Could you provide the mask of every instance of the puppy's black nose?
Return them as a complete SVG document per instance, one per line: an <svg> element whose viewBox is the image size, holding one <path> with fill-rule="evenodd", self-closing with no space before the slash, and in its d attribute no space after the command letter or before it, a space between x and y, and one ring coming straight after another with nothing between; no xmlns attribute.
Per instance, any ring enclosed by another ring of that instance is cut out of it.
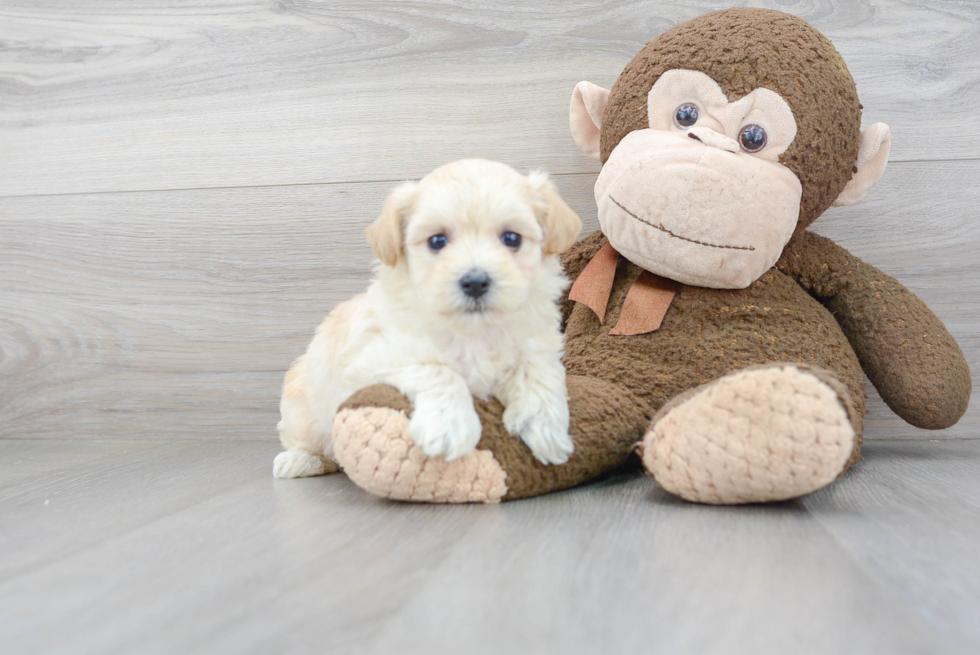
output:
<svg viewBox="0 0 980 655"><path fill-rule="evenodd" d="M474 269L466 273L460 280L460 286L465 294L474 299L479 299L487 293L490 287L491 282L490 278L485 271Z"/></svg>

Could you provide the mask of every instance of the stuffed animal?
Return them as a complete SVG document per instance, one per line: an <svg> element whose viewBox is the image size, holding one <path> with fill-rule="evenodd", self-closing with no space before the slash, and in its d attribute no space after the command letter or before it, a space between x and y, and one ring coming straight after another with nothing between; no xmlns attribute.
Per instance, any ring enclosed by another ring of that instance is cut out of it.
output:
<svg viewBox="0 0 980 655"><path fill-rule="evenodd" d="M831 42L803 20L772 10L739 8L710 13L672 28L646 45L624 69L610 92L583 81L573 93L569 123L578 146L604 164L595 187L601 230L576 243L562 258L567 274L574 282L563 304L572 436L577 450L565 465L545 466L503 428L501 403L476 401L484 433L476 453L451 462L425 458L408 433L409 402L392 387L370 387L351 396L337 416L334 432L337 461L354 482L370 492L396 499L436 502L489 502L533 496L577 485L620 466L636 449L647 472L665 489L690 501L727 504L783 500L808 494L834 481L860 459L865 372L890 408L914 426L938 430L954 424L965 411L973 387L965 356L943 325L917 297L892 278L806 228L830 206L859 203L885 170L890 142L888 126L876 124L861 132L861 108L853 79Z"/></svg>

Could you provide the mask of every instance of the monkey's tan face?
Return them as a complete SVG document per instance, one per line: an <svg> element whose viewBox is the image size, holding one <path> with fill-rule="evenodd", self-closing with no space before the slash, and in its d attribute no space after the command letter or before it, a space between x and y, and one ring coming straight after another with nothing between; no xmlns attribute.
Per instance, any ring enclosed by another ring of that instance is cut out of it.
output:
<svg viewBox="0 0 980 655"><path fill-rule="evenodd" d="M661 76L648 93L649 129L632 131L615 147L602 169L595 188L600 226L614 248L633 262L657 274L688 284L716 288L745 288L775 264L797 225L802 191L800 180L777 160L796 137L796 123L789 105L775 92L761 88L731 103L718 85L704 73L673 69Z"/></svg>
<svg viewBox="0 0 980 655"><path fill-rule="evenodd" d="M839 54L825 37L800 19L772 10L733 9L711 13L672 28L648 43L625 68L611 91L582 80L575 86L570 103L569 124L573 138L583 152L604 165L595 187L601 228L614 247L641 267L688 284L719 288L745 288L775 264L792 235L809 224L831 206L858 204L885 172L890 145L889 127L878 122L859 133L861 110L852 78Z"/></svg>
<svg viewBox="0 0 980 655"><path fill-rule="evenodd" d="M775 263L796 227L802 190L800 182L788 169L681 135L650 129L631 132L621 141L604 166L595 186L600 226L614 248L630 260L652 272L687 284L715 288L746 288Z"/></svg>

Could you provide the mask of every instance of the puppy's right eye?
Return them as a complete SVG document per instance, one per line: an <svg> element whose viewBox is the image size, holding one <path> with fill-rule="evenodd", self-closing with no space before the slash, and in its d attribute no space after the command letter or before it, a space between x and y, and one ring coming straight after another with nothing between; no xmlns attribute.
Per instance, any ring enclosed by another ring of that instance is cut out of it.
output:
<svg viewBox="0 0 980 655"><path fill-rule="evenodd" d="M428 239L427 243L430 250L437 252L446 246L448 242L447 236L443 234L439 234L433 236Z"/></svg>

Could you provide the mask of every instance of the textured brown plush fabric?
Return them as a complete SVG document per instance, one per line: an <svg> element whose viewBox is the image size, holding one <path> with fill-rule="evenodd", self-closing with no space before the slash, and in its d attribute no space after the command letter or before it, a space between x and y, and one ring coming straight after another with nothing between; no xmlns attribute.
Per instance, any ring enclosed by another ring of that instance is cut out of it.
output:
<svg viewBox="0 0 980 655"><path fill-rule="evenodd" d="M483 434L477 448L490 451L506 473L507 492L503 499L509 500L533 496L574 486L622 465L647 427L648 417L634 397L620 387L589 378L570 376L568 380L571 416L571 435L575 444L575 451L566 464L559 466L546 466L535 460L529 449L519 438L509 434L502 423L503 407L496 399L474 402L483 425ZM386 407L402 411L410 416L410 402L392 386L376 385L358 391L340 406L340 410L373 407Z"/></svg>
<svg viewBox="0 0 980 655"><path fill-rule="evenodd" d="M745 290L721 290L684 286L676 296L658 331L626 338L608 334L620 315L629 286L644 270L622 258L610 298L605 326L600 324L593 311L582 305L572 306L566 325L566 367L571 375L586 375L615 383L632 392L644 405L649 417L674 396L736 370L760 364L790 362L813 365L834 373L844 383L863 414L864 387L861 367L843 332L828 310L804 291L793 279L773 268ZM595 249L606 238L598 232L575 245L565 258L574 263L578 252Z"/></svg>
<svg viewBox="0 0 980 655"><path fill-rule="evenodd" d="M631 131L648 127L647 93L662 73L674 69L701 71L716 80L732 102L759 87L779 92L793 110L798 129L796 140L779 160L798 176L803 187L799 224L802 229L810 224L833 203L853 174L859 146L861 110L854 81L832 43L805 21L773 9L738 8L709 13L676 26L647 44L627 66L614 85L602 118L601 159L604 163L618 142Z"/></svg>
<svg viewBox="0 0 980 655"><path fill-rule="evenodd" d="M953 425L966 411L972 389L970 372L963 352L943 324L923 302L897 281L857 258L829 239L805 231L787 247L777 266L828 307L837 318L850 344L856 352L868 377L889 407L910 424L924 429L942 429Z"/></svg>
<svg viewBox="0 0 980 655"><path fill-rule="evenodd" d="M477 449L490 449L507 474L508 491L505 500L529 497L574 486L621 465L629 455L634 445L642 436L648 424L647 417L634 397L624 388L598 380L571 375L568 379L571 419L570 430L575 446L575 451L567 463L559 466L544 465L534 459L530 451L518 438L507 433L502 423L503 407L496 400L476 403L483 423L483 435Z"/></svg>
<svg viewBox="0 0 980 655"><path fill-rule="evenodd" d="M338 412L347 409L356 409L366 407L385 407L404 412L407 416L411 416L411 404L407 398L393 386L380 384L364 388L356 392L339 406Z"/></svg>

